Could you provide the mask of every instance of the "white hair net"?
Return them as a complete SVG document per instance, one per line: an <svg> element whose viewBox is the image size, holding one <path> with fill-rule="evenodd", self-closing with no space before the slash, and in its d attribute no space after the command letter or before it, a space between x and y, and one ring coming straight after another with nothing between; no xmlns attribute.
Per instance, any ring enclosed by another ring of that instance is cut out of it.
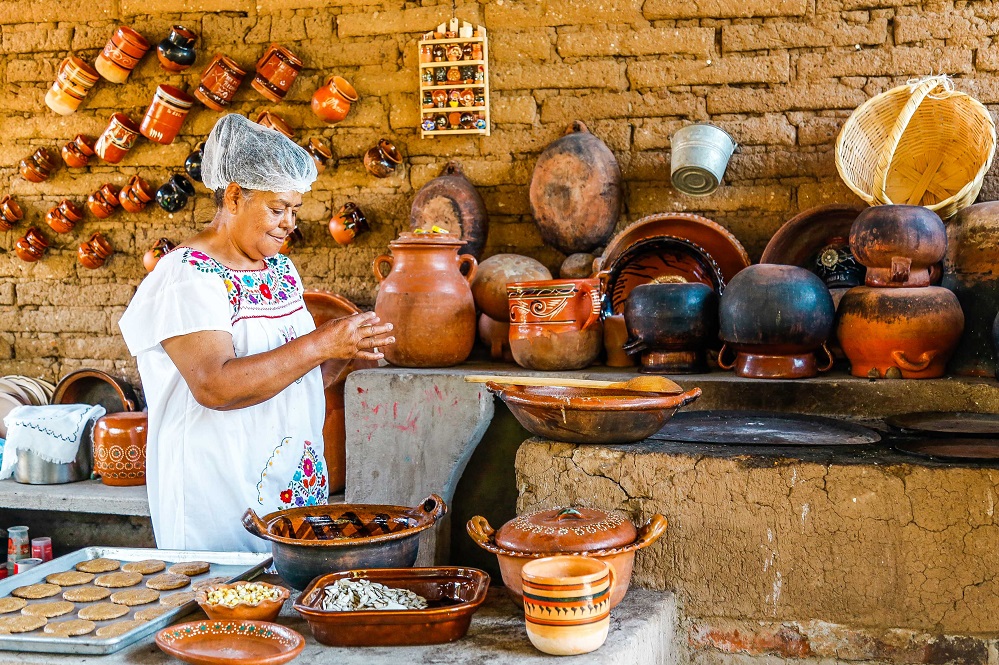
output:
<svg viewBox="0 0 999 665"><path fill-rule="evenodd" d="M287 191L308 192L318 175L314 161L307 151L276 130L257 124L238 114L228 114L219 119L210 133L202 151L202 182L211 191L223 189L233 182L246 189L278 192Z"/></svg>

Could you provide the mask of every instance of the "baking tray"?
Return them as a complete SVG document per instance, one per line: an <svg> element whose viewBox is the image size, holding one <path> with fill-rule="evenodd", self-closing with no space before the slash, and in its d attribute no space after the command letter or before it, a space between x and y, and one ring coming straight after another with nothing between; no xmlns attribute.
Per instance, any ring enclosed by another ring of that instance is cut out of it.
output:
<svg viewBox="0 0 999 665"><path fill-rule="evenodd" d="M223 576L229 581L247 580L258 576L272 562L269 554L166 550L147 548L88 547L41 564L25 572L0 581L0 597L7 597L15 588L41 582L50 574L72 570L77 563L101 557L127 562L148 559L158 559L170 564L189 561L205 561L213 565L208 572L191 578L193 583L211 577ZM100 639L90 635L75 637L60 637L38 633L0 635L0 650L49 653L99 655L113 653L152 635L181 617L197 609L197 603L192 600L120 636ZM130 608L130 612L115 621L131 620L136 611L157 605L147 604ZM52 619L58 621L74 617L75 613ZM28 602L43 602L60 599L61 597ZM168 593L191 590L189 586ZM76 603L77 611L86 603ZM99 628L109 622L97 622Z"/></svg>

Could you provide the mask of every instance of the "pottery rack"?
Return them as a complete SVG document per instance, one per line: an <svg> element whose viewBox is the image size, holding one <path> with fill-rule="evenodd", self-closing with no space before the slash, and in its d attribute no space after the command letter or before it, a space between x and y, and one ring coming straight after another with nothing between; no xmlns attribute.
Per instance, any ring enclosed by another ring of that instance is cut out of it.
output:
<svg viewBox="0 0 999 665"><path fill-rule="evenodd" d="M489 89L488 50L486 29L479 24L471 37L452 37L423 39L418 42L418 54L426 47L442 46L446 49L450 44L481 44L482 52L481 59L470 60L419 62L420 85L419 103L421 110L421 138L445 135L490 135L491 123L489 108ZM467 66L482 67L483 75L481 82L465 83L430 84L424 81L424 70L433 71L438 68L465 67ZM483 103L470 106L459 104L452 106L450 98L442 108L435 105L428 107L424 104L424 96L441 90L450 94L453 90L471 89L476 92L482 91ZM452 127L450 121L447 128L428 130L422 125L427 118L437 119L440 115L447 117L454 113L465 113L482 114L485 122L484 127ZM457 28L456 21L451 20L452 29ZM443 25L438 27L438 35L442 32ZM426 33L432 37L435 33Z"/></svg>

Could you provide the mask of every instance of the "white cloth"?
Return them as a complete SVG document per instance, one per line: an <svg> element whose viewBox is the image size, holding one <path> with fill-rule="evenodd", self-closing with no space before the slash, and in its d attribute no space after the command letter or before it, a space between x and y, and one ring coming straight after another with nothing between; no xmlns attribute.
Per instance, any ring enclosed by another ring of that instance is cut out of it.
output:
<svg viewBox="0 0 999 665"><path fill-rule="evenodd" d="M12 409L3 419L7 432L7 438L3 448L3 458L0 467L0 480L9 478L13 473L19 449L33 452L44 460L60 464L73 462L77 456L82 439L88 427L92 427L94 421L105 414L105 408L99 405L77 404L62 405L22 406Z"/></svg>
<svg viewBox="0 0 999 665"><path fill-rule="evenodd" d="M165 255L139 287L119 325L130 351L137 359L149 413L147 440L147 484L151 515L157 547L172 549L267 552L270 544L251 535L241 526L241 516L250 506L260 515L284 508L328 502L327 472L323 454L324 392L321 370L316 368L267 401L254 406L228 411L214 411L199 404L161 344L164 339L200 331L216 330L231 333L236 357L268 352L316 328L304 303L299 275L288 258L280 254L267 259L267 268L254 271L233 271L199 251L181 247Z"/></svg>

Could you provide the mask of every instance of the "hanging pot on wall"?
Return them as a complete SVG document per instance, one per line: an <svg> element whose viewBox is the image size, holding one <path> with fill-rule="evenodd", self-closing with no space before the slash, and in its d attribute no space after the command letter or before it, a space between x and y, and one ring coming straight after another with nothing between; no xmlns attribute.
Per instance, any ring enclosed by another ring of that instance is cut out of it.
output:
<svg viewBox="0 0 999 665"><path fill-rule="evenodd" d="M410 215L410 229L429 229L436 225L459 234L466 243L461 252L479 258L485 245L488 226L488 213L483 199L473 184L467 179L459 162L451 159L445 166L438 177L431 180L422 187L414 199Z"/></svg>
<svg viewBox="0 0 999 665"><path fill-rule="evenodd" d="M157 45L157 56L163 69L170 72L180 72L185 70L195 63L196 55L194 45L197 39L197 34L181 25L174 25L169 34Z"/></svg>

